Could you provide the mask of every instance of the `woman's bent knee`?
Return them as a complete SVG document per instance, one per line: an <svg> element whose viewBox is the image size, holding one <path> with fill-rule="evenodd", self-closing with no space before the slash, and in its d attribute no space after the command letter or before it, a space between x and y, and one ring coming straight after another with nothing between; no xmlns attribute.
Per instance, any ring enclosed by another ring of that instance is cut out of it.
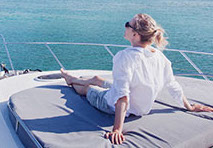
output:
<svg viewBox="0 0 213 148"><path fill-rule="evenodd" d="M98 76L94 76L92 79L92 80L91 84L94 85L102 87L102 85L104 81L104 79L102 77Z"/></svg>
<svg viewBox="0 0 213 148"><path fill-rule="evenodd" d="M93 79L96 80L100 80L100 77L98 76L94 76Z"/></svg>

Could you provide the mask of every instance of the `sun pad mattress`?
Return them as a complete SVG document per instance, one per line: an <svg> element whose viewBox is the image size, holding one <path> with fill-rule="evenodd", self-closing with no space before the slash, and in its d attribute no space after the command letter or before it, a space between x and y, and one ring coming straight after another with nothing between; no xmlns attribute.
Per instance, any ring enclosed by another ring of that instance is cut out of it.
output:
<svg viewBox="0 0 213 148"><path fill-rule="evenodd" d="M8 106L10 110L11 119L12 123L17 130L17 133L25 146L28 147L48 147L52 148L61 147L67 148L74 147L90 147L94 148L111 147L117 147L121 148L132 147L184 147L209 147L213 145L213 117L212 113L192 113L178 107L171 103L169 97L164 93L158 96L161 97L156 101L150 114L142 117L131 116L125 119L123 130L126 140L122 145L112 145L109 140L104 138L104 133L112 129L114 120L114 116L102 112L91 106L83 96L79 96L74 90L73 88L66 86L64 82L61 83L33 88L20 92L11 96ZM209 103L207 99L205 103ZM21 121L18 123L15 121Z"/></svg>

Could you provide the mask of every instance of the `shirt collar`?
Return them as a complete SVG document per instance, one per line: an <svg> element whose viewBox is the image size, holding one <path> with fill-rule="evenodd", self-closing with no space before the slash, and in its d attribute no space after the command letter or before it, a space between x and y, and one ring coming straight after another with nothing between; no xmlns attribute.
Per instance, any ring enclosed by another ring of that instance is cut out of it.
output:
<svg viewBox="0 0 213 148"><path fill-rule="evenodd" d="M129 47L129 49L136 50L142 53L144 53L145 56L150 57L154 55L155 55L156 52L152 52L149 50L145 48L139 47Z"/></svg>

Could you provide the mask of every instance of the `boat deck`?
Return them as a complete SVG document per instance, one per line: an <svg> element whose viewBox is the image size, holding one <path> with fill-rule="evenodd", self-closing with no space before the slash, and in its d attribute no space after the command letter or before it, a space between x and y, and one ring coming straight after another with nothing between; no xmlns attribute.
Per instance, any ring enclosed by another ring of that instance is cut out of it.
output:
<svg viewBox="0 0 213 148"><path fill-rule="evenodd" d="M55 147L76 145L82 142L93 147L94 147L94 143L87 141L92 139L98 143L97 147L112 147L109 141L103 138L104 131L112 129L113 120L113 116L106 115L88 106L86 102L83 100L84 106L88 112L82 111L77 104L77 106L71 106L75 103L69 101L69 96L75 93L71 88L66 87L65 81L61 79L37 80L37 76L55 73L60 73L57 71L49 72L35 73L8 78L0 81L0 90L1 110L0 119L1 125L0 141L4 141L2 144L8 147L21 147L22 145L12 128L8 115L7 103L12 94L14 94L11 100L14 100L10 106L13 112L17 113L24 123L24 124L28 126L32 134L42 147L49 146ZM126 132L127 141L121 146L126 147L136 147L138 146L151 147L209 147L213 145L212 136L213 138L213 113L191 113L179 107L171 98L167 91L163 90L159 95L150 114L139 118L133 117L127 118L124 127L124 132ZM182 77L176 77L177 80L183 88L185 94L191 103L199 103L213 107L213 82L198 79ZM72 128L65 122L62 124L66 124L68 132L63 128L63 125L57 130L54 125L48 123L52 122L60 125L58 119L64 116L68 118L63 118L63 121L70 121L71 116L86 121L76 125L81 125L81 127ZM111 79L111 71L81 70L74 71L69 71L76 76L88 76L99 75L104 77L107 79ZM46 115L41 112L30 117L29 111L36 109L32 106L42 107L47 108L48 118L45 118ZM20 98L25 94L25 98L32 99L33 104L29 104L23 109L23 103L19 102ZM56 108L46 107L49 105L54 104L53 99L57 100L58 104L55 104ZM50 124L48 128L41 127L37 124ZM39 104L44 99L47 104ZM55 142L57 138L60 139L61 143ZM93 121L89 120L88 117L94 119ZM82 129L83 125L83 130L75 130L78 129ZM95 118L96 116L101 118Z"/></svg>

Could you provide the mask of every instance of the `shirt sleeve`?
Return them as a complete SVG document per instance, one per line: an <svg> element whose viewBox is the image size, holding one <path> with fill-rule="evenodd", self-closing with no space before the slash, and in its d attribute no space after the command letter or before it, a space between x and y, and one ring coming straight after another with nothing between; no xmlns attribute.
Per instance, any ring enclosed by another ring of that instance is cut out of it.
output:
<svg viewBox="0 0 213 148"><path fill-rule="evenodd" d="M167 58L165 69L165 77L166 79L165 84L168 90L168 91L174 100L182 107L184 107L183 98L183 92L182 88L179 83L175 80L175 78L173 74L172 65L171 67L171 63Z"/></svg>
<svg viewBox="0 0 213 148"><path fill-rule="evenodd" d="M113 84L114 92L113 103L116 104L117 100L121 98L122 97L126 96L129 102L130 96L129 98L130 88L130 83L132 79L133 73L132 61L131 61L130 57L123 52L118 52L113 59L113 72L112 70L113 78ZM127 109L129 108L129 104L128 102L128 106Z"/></svg>

